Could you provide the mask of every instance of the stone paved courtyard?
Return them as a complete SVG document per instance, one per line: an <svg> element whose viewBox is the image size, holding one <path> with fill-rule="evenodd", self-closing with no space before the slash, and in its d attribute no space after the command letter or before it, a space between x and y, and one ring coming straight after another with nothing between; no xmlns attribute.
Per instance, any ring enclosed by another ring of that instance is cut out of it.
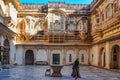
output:
<svg viewBox="0 0 120 80"><path fill-rule="evenodd" d="M9 69L5 69L1 71L3 72L0 72L0 80L76 80L70 76L72 71L72 67L71 66L67 66L63 67L62 71L61 71L63 75L63 77L45 77L45 70L49 67L47 66L16 66L16 67ZM80 73L82 78L76 79L79 80L120 80L120 73L116 72L109 71L104 69L101 69L89 66L81 66L80 69Z"/></svg>

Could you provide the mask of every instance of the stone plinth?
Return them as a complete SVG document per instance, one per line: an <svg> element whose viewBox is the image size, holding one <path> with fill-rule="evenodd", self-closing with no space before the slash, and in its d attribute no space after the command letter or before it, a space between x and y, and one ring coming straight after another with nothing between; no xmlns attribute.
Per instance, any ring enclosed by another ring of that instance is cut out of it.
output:
<svg viewBox="0 0 120 80"><path fill-rule="evenodd" d="M51 67L53 71L52 75L50 76L55 77L62 77L61 70L63 66L59 65L51 65Z"/></svg>

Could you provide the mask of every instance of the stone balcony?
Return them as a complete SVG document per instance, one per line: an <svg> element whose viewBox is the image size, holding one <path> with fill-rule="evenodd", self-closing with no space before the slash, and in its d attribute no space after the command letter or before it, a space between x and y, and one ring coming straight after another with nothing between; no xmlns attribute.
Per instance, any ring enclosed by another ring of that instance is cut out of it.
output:
<svg viewBox="0 0 120 80"><path fill-rule="evenodd" d="M15 27L15 23L9 15L8 17L4 17L4 25L6 25L8 27Z"/></svg>
<svg viewBox="0 0 120 80"><path fill-rule="evenodd" d="M118 21L119 20L115 17L117 13L113 15L106 19L106 20L99 23L97 23L93 26L93 30L92 33L96 33L97 32L106 30L112 27L110 26L113 25L117 23ZM120 14L119 13L119 15L120 15Z"/></svg>
<svg viewBox="0 0 120 80"><path fill-rule="evenodd" d="M78 32L74 31L67 32L63 31L55 31L47 32L45 31L44 33L40 33L35 35L28 36L30 41L36 41L36 40L41 42L42 41L50 43L65 43L67 41L68 42L72 42L70 41L74 42L72 41L77 42L78 42L82 40L83 38L87 39L84 37L82 37L86 35L82 34L80 33L82 32L76 31Z"/></svg>
<svg viewBox="0 0 120 80"><path fill-rule="evenodd" d="M7 26L8 23L10 23L11 17L10 16L8 17L4 17L4 24Z"/></svg>
<svg viewBox="0 0 120 80"><path fill-rule="evenodd" d="M92 34L93 34L97 32L102 30L102 23L95 23L97 24L93 25Z"/></svg>

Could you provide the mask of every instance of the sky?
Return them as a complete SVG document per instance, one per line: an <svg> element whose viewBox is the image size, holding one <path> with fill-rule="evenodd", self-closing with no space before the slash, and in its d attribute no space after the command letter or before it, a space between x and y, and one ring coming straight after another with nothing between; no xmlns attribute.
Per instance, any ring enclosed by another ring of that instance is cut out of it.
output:
<svg viewBox="0 0 120 80"><path fill-rule="evenodd" d="M93 1L91 0L20 0L21 3L42 3L55 2L64 2L68 4L89 4Z"/></svg>

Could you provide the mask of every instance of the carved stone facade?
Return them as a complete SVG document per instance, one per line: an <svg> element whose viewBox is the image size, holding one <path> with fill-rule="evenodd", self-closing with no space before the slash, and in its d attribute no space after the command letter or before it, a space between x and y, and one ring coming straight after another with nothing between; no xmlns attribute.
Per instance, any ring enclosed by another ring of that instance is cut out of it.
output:
<svg viewBox="0 0 120 80"><path fill-rule="evenodd" d="M119 42L120 44L119 35L120 35L119 31L120 25L119 27L120 23L119 16L120 7L119 3L120 5L120 0L98 0L98 1L92 4L91 11L91 23L93 23L91 27L92 27L92 32L91 30L93 41L92 49L93 48L91 51L92 52L91 55L92 57L90 58L94 60L90 63L95 66L99 66L104 68L113 69L119 69L120 67L120 55L119 48L120 50ZM98 56L97 58L99 59L96 59L96 57L97 55ZM97 61L94 61L95 60Z"/></svg>
<svg viewBox="0 0 120 80"><path fill-rule="evenodd" d="M14 3L16 3L14 2L6 2L4 3L12 7L9 8L15 8L13 12L13 13L18 16L14 17L12 15L8 15L8 11L7 13L4 13L6 11L2 10L1 14L6 14L8 19L7 23L9 28L18 34L15 37L15 51L16 51L14 55L15 59L16 60L12 60L19 65L36 64L39 62L46 62L51 65L53 64L66 65L72 64L75 59L79 57L80 64L83 65L91 65L104 68L111 69L119 69L120 67L120 42L119 38L120 32L120 0L93 0L93 1L90 5L76 4L74 5L70 4L66 4L63 2L50 2L46 4L24 4L20 4L19 1L15 1L19 4L18 8ZM4 18L0 19L3 23ZM2 6L0 9L4 8ZM17 22L14 21L17 19ZM12 22L12 18L14 18L13 20Z"/></svg>
<svg viewBox="0 0 120 80"><path fill-rule="evenodd" d="M34 63L32 64L36 64L36 62L41 61L47 61L49 65L50 64L54 64L55 62L53 60L53 56L56 55L60 55L56 58L59 58L58 63L61 65L68 65L73 63L77 56L78 57L80 58L80 63L84 65L88 65L89 63L89 47L84 46L86 47L82 48L84 47L74 46L70 47L72 46L68 46L64 45L64 46L59 45L61 46L56 45L58 46L54 45L53 46L51 45L45 45L47 46L43 45L45 46L41 45L36 45L32 46L34 45L28 46L30 45L24 45L24 47L23 47L19 45L17 48L17 52L19 52L16 54L19 54L16 60L17 63L20 64L24 65L26 62L25 57L26 53L28 50L32 50L34 55ZM83 57L81 56L82 54L83 56ZM71 58L71 60L69 59ZM71 54L71 57L70 56Z"/></svg>

